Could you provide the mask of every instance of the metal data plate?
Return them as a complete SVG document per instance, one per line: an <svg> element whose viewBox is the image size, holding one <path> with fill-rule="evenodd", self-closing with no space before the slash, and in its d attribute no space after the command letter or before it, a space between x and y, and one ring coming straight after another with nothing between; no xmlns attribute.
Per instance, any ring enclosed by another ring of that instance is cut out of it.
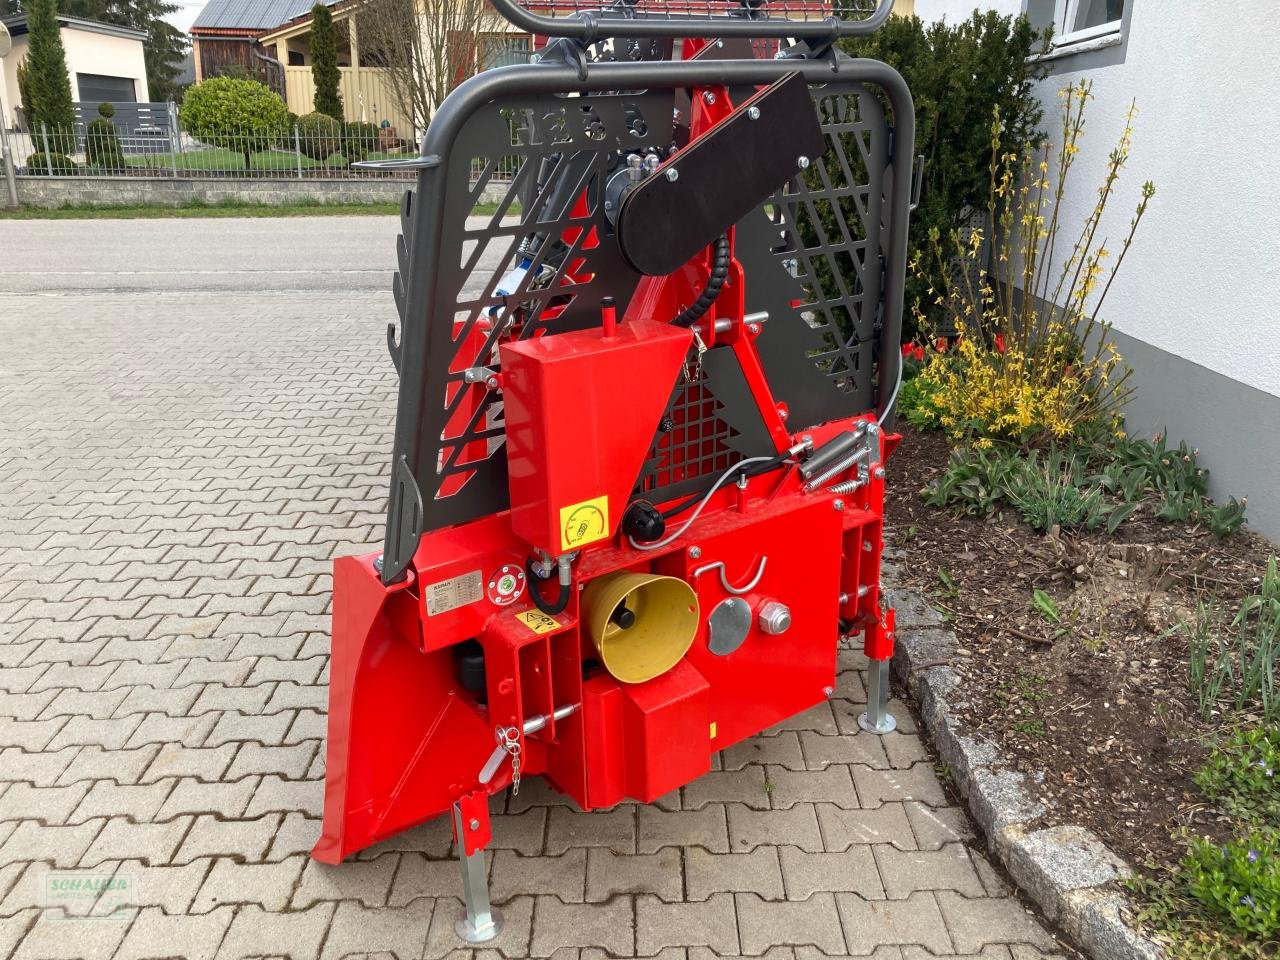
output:
<svg viewBox="0 0 1280 960"><path fill-rule="evenodd" d="M744 102L728 117L692 143L627 195L618 218L618 241L624 256L636 270L650 276L664 276L679 269L738 221L793 178L825 149L826 143L813 107L808 85L798 73L790 74Z"/></svg>

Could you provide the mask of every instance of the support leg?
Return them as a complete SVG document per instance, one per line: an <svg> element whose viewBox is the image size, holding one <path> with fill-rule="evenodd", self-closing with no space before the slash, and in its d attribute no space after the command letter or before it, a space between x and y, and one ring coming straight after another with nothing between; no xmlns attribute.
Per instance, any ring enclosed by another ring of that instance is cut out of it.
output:
<svg viewBox="0 0 1280 960"><path fill-rule="evenodd" d="M859 716L858 722L861 729L880 736L896 730L896 720L886 711L889 697L889 670L893 649L896 615L894 609L889 609L882 620L878 620L866 629L864 643L864 650L869 660L867 690L867 710Z"/></svg>
<svg viewBox="0 0 1280 960"><path fill-rule="evenodd" d="M859 716L858 721L860 728L870 733L881 735L887 734L896 730L896 720L887 710L889 678L889 660L884 660L869 660L867 691L867 710Z"/></svg>
<svg viewBox="0 0 1280 960"><path fill-rule="evenodd" d="M452 810L455 834L457 838L463 884L464 910L455 923L455 929L460 938L469 943L479 943L491 940L499 934L502 928L502 918L500 912L491 906L483 847L468 853L465 838L470 831L460 804L454 803Z"/></svg>

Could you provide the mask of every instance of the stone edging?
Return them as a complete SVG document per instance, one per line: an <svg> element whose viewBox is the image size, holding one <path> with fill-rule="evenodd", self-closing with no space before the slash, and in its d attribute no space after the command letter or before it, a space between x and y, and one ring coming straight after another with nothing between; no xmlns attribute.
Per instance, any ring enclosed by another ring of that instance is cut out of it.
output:
<svg viewBox="0 0 1280 960"><path fill-rule="evenodd" d="M1020 888L1086 955L1096 960L1160 960L1162 952L1156 944L1137 933L1126 921L1132 910L1127 899L1112 882L1131 875L1132 869L1092 832L1078 825L1034 829L1030 826L1046 809L1024 789L1025 776L1004 765L996 747L963 725L950 705L962 701L961 679L949 664L956 655L957 639L938 613L913 590L886 588L887 604L896 608L896 639L892 671L914 696L935 747L993 852ZM886 581L892 564L886 563Z"/></svg>

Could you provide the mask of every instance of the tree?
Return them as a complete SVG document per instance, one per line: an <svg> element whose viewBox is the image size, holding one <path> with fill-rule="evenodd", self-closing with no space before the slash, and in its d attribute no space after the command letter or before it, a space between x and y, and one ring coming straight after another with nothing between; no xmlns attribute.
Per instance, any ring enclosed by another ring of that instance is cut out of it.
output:
<svg viewBox="0 0 1280 960"><path fill-rule="evenodd" d="M247 170L250 166L250 155L275 145L285 134L288 124L288 110L283 100L266 86L255 81L222 77L214 77L188 88L182 102L181 119L183 128L199 141L242 152Z"/></svg>
<svg viewBox="0 0 1280 960"><path fill-rule="evenodd" d="M310 44L312 63L312 73L315 89L313 103L315 111L329 116L340 122L344 119L342 99L339 90L340 73L337 63L337 41L335 27L331 12L325 3L319 1L312 9L312 21L310 33Z"/></svg>
<svg viewBox="0 0 1280 960"><path fill-rule="evenodd" d="M990 182L992 110L998 106L1003 123L998 153L1020 153L1028 142L1039 137L1042 108L1032 86L1046 71L1032 56L1048 38L1037 33L1025 16L1013 17L975 11L969 19L952 26L942 21L927 25L917 17L893 17L873 35L840 42L851 55L883 60L901 72L912 93L916 110L916 152L926 157L920 204L911 216L910 255L920 254L921 273L907 278L907 309L917 302L931 319L940 317L928 290L942 291L942 277L931 255L929 232L936 229L948 249L951 231L962 229L974 211L985 210Z"/></svg>
<svg viewBox="0 0 1280 960"><path fill-rule="evenodd" d="M28 29L28 49L26 61L26 83L28 100L24 100L24 111L30 127L36 130L42 122L63 136L73 136L74 112L72 93L60 31L55 0L28 0L25 7ZM70 152L61 145L53 148L60 152Z"/></svg>
<svg viewBox="0 0 1280 960"><path fill-rule="evenodd" d="M476 71L476 38L487 31L502 28L487 0L424 0L425 8L420 14L417 0L365 0L356 15L361 44L368 58L385 69L384 77L401 113L411 118L417 127L425 129L435 109L455 86Z"/></svg>

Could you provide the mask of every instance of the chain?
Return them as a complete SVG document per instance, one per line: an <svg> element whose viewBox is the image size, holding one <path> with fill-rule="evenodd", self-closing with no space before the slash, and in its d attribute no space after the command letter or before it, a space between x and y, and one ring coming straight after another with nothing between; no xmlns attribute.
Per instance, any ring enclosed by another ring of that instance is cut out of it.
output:
<svg viewBox="0 0 1280 960"><path fill-rule="evenodd" d="M521 779L521 763L520 759L522 747L519 738L520 732L516 726L500 727L495 727L495 734L498 744L511 757L512 777L512 796L518 796Z"/></svg>
<svg viewBox="0 0 1280 960"><path fill-rule="evenodd" d="M685 382L696 382L700 376L703 357L708 348L696 328L692 328L695 355L691 360L687 358L683 371Z"/></svg>

